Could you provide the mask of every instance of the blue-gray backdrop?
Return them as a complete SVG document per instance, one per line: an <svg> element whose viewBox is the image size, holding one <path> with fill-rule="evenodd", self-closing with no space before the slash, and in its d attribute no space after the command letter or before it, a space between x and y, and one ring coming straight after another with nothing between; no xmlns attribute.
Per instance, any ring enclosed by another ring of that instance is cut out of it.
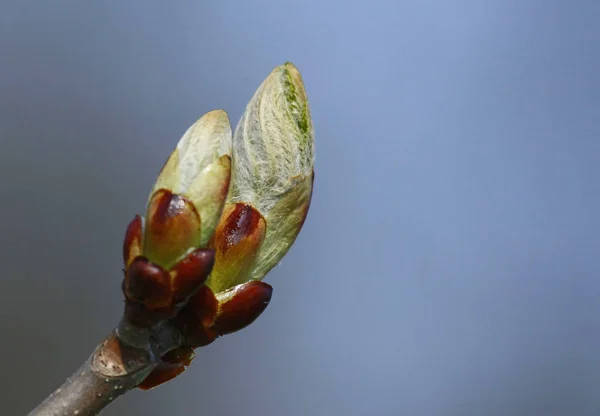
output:
<svg viewBox="0 0 600 416"><path fill-rule="evenodd" d="M0 306L1 414L24 414L69 376L117 321L122 310L120 250L124 229L134 214L142 211L155 176L183 131L201 114L216 107L228 110L234 126L255 89L275 65L291 60L302 71L309 95L317 139L317 171L312 208L299 239L284 261L266 278L275 288L272 304L254 325L199 351L192 367L178 379L150 392L133 392L114 404L105 415L600 415L599 163L600 159L600 3L592 1L522 0L485 1L161 1L33 2L4 0L0 4Z"/></svg>

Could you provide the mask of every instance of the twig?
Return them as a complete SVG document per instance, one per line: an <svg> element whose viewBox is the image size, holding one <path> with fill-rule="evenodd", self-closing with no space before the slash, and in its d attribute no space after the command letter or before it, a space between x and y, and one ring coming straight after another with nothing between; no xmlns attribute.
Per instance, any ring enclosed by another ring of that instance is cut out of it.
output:
<svg viewBox="0 0 600 416"><path fill-rule="evenodd" d="M86 416L97 415L114 400L139 385L157 365L161 356L180 345L181 339L179 332L165 320L151 330L133 326L124 318L118 328L109 335L79 369L59 388L43 401L40 405L30 412L28 416Z"/></svg>
<svg viewBox="0 0 600 416"><path fill-rule="evenodd" d="M82 367L32 412L29 416L96 415L115 399L136 386L148 390L179 375L194 357L193 349L208 345L220 336L237 331L251 324L267 307L272 295L272 287L261 280L287 252L299 233L309 209L314 179L314 136L305 88L299 71L289 62L274 69L261 85L247 106L233 138L228 116L223 110L214 110L201 117L183 136L162 169L150 195L144 217L137 215L127 228L123 247L125 311L120 325L98 347Z"/></svg>

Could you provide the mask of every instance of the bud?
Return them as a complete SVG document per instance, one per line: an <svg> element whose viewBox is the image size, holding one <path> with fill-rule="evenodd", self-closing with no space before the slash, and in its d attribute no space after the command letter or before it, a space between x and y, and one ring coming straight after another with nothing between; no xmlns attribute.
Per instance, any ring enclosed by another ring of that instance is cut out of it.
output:
<svg viewBox="0 0 600 416"><path fill-rule="evenodd" d="M206 286L202 287L189 301L177 316L171 320L186 339L185 345L195 348L210 344L219 336L237 331L251 324L266 308L271 299L272 286L260 281L250 281L231 288L216 295Z"/></svg>
<svg viewBox="0 0 600 416"><path fill-rule="evenodd" d="M173 242L176 246L167 258L161 260L171 263L177 261L177 256L193 247L205 246L219 221L229 186L231 166L231 128L227 114L221 110L214 110L204 115L186 131L161 171L151 193L147 210L147 221L153 220L150 216L158 209L160 214L160 200L154 195L161 194L162 188L177 196L168 203L175 215L185 215L181 222L190 222L187 232L184 226L166 227L164 234L168 240L161 244L163 249ZM153 243L153 225L146 227L145 240ZM199 223L196 224L192 214L193 209L197 214ZM187 235L182 240L178 241L182 232ZM158 228L163 228L158 217ZM166 257L160 253L157 257Z"/></svg>
<svg viewBox="0 0 600 416"><path fill-rule="evenodd" d="M306 93L300 73L292 64L286 63L272 71L251 99L236 129L233 141L231 182L220 220L211 230L215 231L207 245L215 252L215 264L205 285L192 295L177 315L169 320L186 340L179 349L163 358L164 362L151 373L141 387L145 389L152 388L177 376L189 365L193 355L189 352L194 348L210 344L219 336L240 330L253 322L267 307L272 295L272 286L260 281L288 251L299 233L308 212L313 188L314 137ZM159 198L166 198L159 194L156 211L158 216L157 227L158 243L154 243L154 231L145 239L153 244L152 255L158 260L174 259L177 255L177 247L196 241L207 242L203 209L188 192L173 191L189 200L198 211L202 227L201 235L184 229L175 219L164 219L159 214L165 210ZM169 208L173 205L184 219L182 223L193 223L195 219L186 202L169 200ZM155 193L164 186L156 184ZM127 253L137 253L130 248ZM142 227L132 226L134 230Z"/></svg>
<svg viewBox="0 0 600 416"><path fill-rule="evenodd" d="M169 381L185 371L185 367L189 366L194 357L193 349L207 345L213 342L217 337L240 330L251 324L266 308L271 298L272 286L260 281L250 281L219 293L215 296L210 288L204 286L193 296L182 310L171 321L185 338L184 345L164 355L159 364L138 387L147 390Z"/></svg>
<svg viewBox="0 0 600 416"><path fill-rule="evenodd" d="M135 304L127 304L130 319L141 325L148 325L157 320L173 317L186 300L202 286L214 263L214 251L204 247L213 233L222 211L230 181L231 130L227 114L220 109L206 114L187 130L163 167L150 195L144 220L137 215L127 229L123 251L126 270L125 275L124 290L127 300Z"/></svg>
<svg viewBox="0 0 600 416"><path fill-rule="evenodd" d="M206 284L217 292L251 280L260 280L274 267L287 252L295 240L306 218L312 193L314 170L314 134L306 92L300 72L290 62L274 69L258 89L250 101L236 129L233 140L233 162L231 183L221 221L209 245L216 250L215 266ZM232 217L232 213L240 212L242 205L245 215ZM247 221L253 227L243 226Z"/></svg>

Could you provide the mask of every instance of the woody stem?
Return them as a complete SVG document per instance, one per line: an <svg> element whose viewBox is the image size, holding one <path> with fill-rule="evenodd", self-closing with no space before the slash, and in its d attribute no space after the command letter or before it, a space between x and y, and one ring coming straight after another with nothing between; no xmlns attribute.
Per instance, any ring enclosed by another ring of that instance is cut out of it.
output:
<svg viewBox="0 0 600 416"><path fill-rule="evenodd" d="M158 358L179 345L182 337L177 330L167 322L162 322L150 330L133 326L124 318L117 329L110 334L98 345L93 353L80 368L38 406L30 412L29 416L60 416L65 415L90 416L98 414L113 401L142 382L158 363Z"/></svg>

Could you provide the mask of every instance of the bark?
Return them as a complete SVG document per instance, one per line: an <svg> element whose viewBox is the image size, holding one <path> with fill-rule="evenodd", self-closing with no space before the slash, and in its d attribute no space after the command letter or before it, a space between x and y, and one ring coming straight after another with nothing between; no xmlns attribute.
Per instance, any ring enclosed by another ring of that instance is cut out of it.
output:
<svg viewBox="0 0 600 416"><path fill-rule="evenodd" d="M181 334L165 320L152 329L136 327L124 318L118 328L103 340L84 364L60 387L29 413L29 416L64 416L69 415L86 416L97 415L114 400L139 385L158 364L161 357L167 352L179 346L182 340Z"/></svg>

